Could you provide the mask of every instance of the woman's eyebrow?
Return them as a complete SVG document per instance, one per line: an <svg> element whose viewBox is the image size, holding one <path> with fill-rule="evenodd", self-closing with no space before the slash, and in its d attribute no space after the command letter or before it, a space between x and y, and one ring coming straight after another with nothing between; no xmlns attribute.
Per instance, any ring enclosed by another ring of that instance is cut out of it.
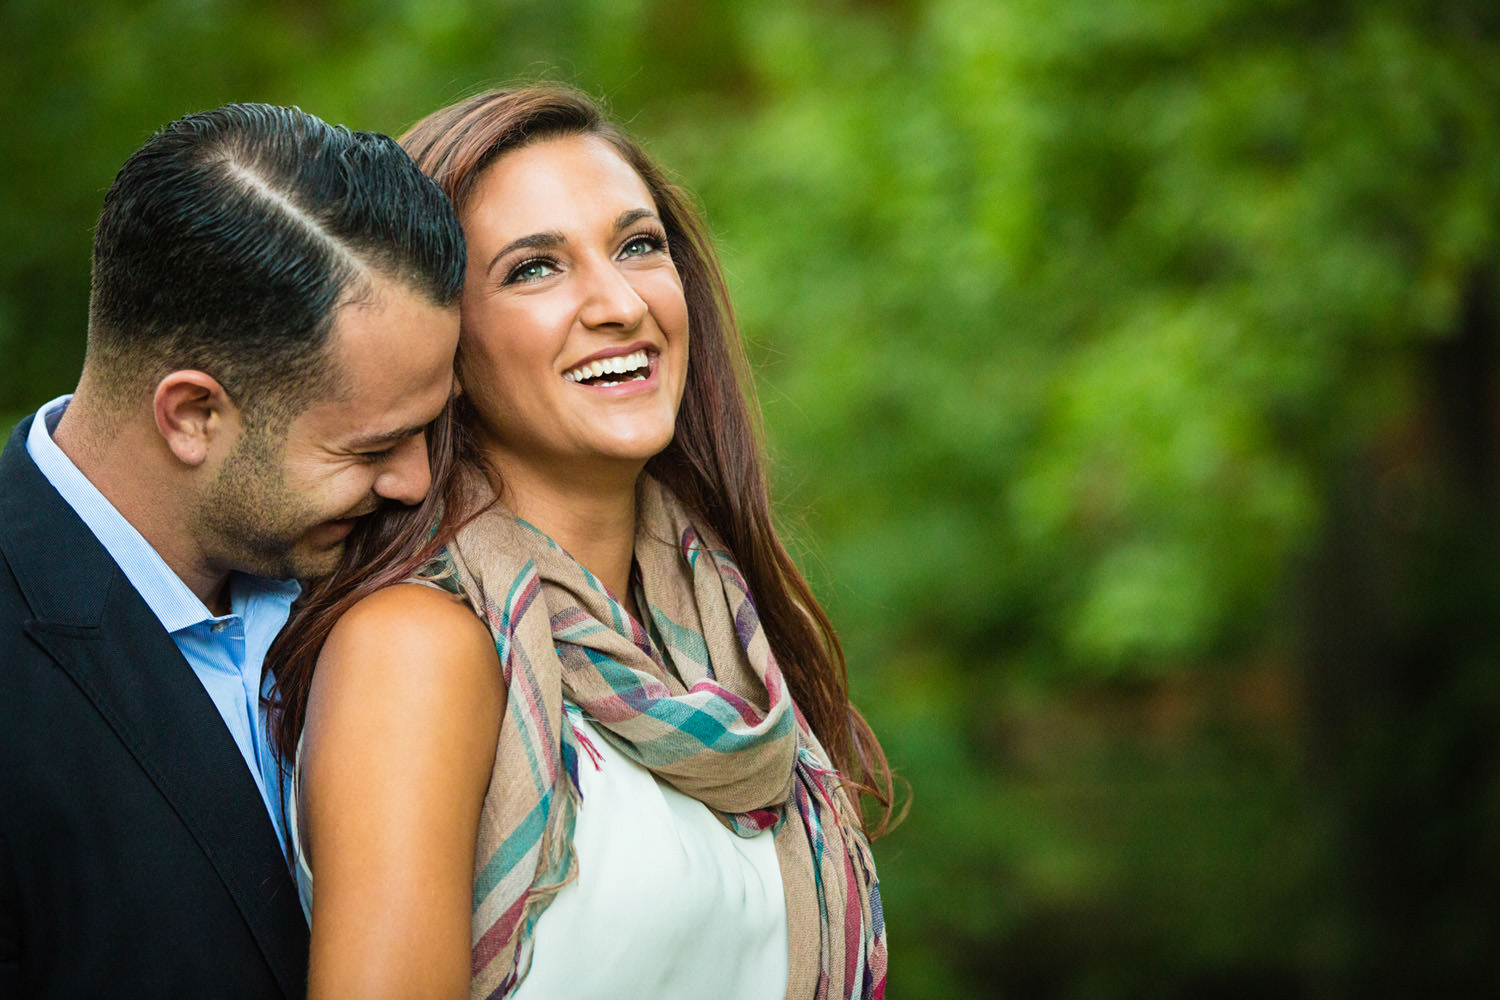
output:
<svg viewBox="0 0 1500 1000"><path fill-rule="evenodd" d="M553 249L565 243L565 238L561 232L547 232L533 234L519 238L505 245L494 255L487 268L487 273L493 270L497 262L503 257L514 250L523 248L532 249Z"/></svg>
<svg viewBox="0 0 1500 1000"><path fill-rule="evenodd" d="M517 249L554 249L567 241L562 233L554 231L533 234L516 239L502 247L492 258L486 270L487 273L492 272L499 260ZM655 212L646 208L633 208L623 211L615 220L613 229L617 232L624 229L645 217L660 221Z"/></svg>
<svg viewBox="0 0 1500 1000"><path fill-rule="evenodd" d="M616 232L628 227L643 218L649 218L660 221L655 212L645 208L633 208L623 212L615 219L614 228Z"/></svg>

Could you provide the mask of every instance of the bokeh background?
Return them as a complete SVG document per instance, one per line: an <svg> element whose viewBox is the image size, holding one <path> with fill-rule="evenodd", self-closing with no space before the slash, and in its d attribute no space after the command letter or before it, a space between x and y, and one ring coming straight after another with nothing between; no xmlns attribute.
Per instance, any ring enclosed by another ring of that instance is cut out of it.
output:
<svg viewBox="0 0 1500 1000"><path fill-rule="evenodd" d="M911 818L878 846L892 941L893 998L1183 998L1495 995L1500 986L1500 639L1500 507L1500 7L1491 0L696 0L72 0L4 0L0 65L0 423L71 387L83 352L91 226L115 169L158 126L184 113L237 99L296 104L331 120L396 134L429 110L493 83L545 76L598 94L700 197L726 265L758 376L785 528L847 643L854 692L913 791Z"/></svg>

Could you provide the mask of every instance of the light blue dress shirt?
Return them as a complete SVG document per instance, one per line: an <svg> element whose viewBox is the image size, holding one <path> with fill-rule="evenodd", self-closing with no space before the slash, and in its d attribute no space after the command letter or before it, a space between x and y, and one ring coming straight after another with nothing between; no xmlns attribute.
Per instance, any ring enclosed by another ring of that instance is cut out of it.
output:
<svg viewBox="0 0 1500 1000"><path fill-rule="evenodd" d="M231 613L216 618L145 540L54 443L51 436L71 396L65 395L42 405L30 429L26 449L42 473L96 537L169 634L216 706L257 784L280 841L283 837L283 774L274 756L260 697L271 689L271 674L261 675L264 657L273 639L285 624L300 589L296 581L277 581L233 572L229 580Z"/></svg>

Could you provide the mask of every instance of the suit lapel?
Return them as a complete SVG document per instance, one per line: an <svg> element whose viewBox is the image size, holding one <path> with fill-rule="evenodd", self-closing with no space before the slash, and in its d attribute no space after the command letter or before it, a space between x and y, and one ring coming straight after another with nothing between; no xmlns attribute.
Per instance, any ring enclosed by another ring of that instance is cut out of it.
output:
<svg viewBox="0 0 1500 1000"><path fill-rule="evenodd" d="M94 536L43 477L23 449L29 421L22 422L0 458L0 544L37 618L24 624L29 635L79 686L180 817L230 892L287 996L300 996L305 985L307 930L274 827L244 760L206 691L162 626Z"/></svg>

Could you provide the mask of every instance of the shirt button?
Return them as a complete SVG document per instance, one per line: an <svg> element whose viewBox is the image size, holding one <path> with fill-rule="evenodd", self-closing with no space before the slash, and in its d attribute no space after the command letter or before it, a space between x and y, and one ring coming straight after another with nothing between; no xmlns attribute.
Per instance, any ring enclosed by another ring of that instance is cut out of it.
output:
<svg viewBox="0 0 1500 1000"><path fill-rule="evenodd" d="M229 627L230 622L226 620L214 622L211 626L211 631L214 633L221 633Z"/></svg>

